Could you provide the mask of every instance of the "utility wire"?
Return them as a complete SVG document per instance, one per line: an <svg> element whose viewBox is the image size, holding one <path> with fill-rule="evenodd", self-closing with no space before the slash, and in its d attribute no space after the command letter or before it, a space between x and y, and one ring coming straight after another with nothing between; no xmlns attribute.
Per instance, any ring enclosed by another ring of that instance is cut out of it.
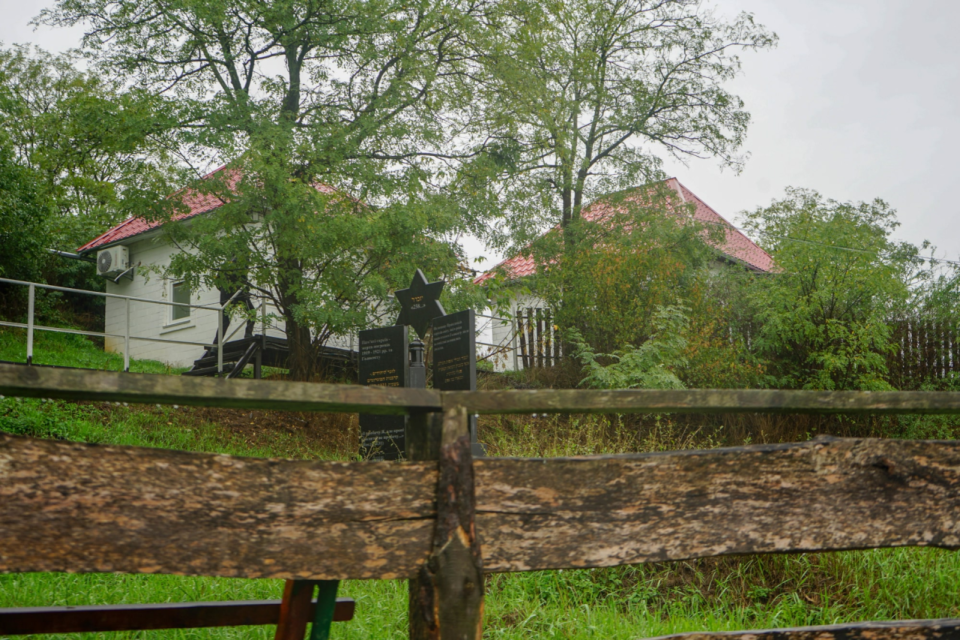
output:
<svg viewBox="0 0 960 640"><path fill-rule="evenodd" d="M858 253L873 254L871 251L835 245L778 235L767 232L762 232L763 234L774 238L818 246L839 250ZM920 256L911 257L911 260L925 262L949 264L955 266L960 266L960 261ZM734 227L740 231L746 233L741 229Z"/></svg>
<svg viewBox="0 0 960 640"><path fill-rule="evenodd" d="M787 236L782 236L764 231L761 234L774 238L845 251L858 253L871 254L875 253L866 250L823 243L804 239L795 238ZM949 264L955 266L960 266L960 261L921 256L917 256L911 259L916 261ZM746 230L735 226L727 222L719 222L698 220L698 222L732 228L742 233L749 238L749 236Z"/></svg>

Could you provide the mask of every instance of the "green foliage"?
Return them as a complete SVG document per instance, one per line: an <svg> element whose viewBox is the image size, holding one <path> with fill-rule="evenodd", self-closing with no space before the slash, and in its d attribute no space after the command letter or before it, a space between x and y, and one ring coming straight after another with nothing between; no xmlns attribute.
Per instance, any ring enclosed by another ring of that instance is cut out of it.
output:
<svg viewBox="0 0 960 640"><path fill-rule="evenodd" d="M291 374L302 379L312 376L317 351L333 336L366 326L379 314L387 313L388 290L408 283L414 263L437 277L457 278L460 255L454 238L461 232L482 227L470 212L445 196L443 159L456 162L458 111L471 97L464 85L467 47L462 34L481 9L452 0L365 2L336 5L312 0L285 0L268 4L246 0L176 3L151 0L135 5L104 0L61 0L42 19L56 25L91 24L84 46L102 69L133 72L145 93L172 96L178 118L168 129L172 147L184 157L227 163L231 170L194 188L219 194L229 205L184 225L166 224L165 228L185 250L170 268L174 274L211 284L228 259L249 268L251 283L277 307L291 344ZM175 221L179 202L143 192L125 200L132 211L153 219Z"/></svg>
<svg viewBox="0 0 960 640"><path fill-rule="evenodd" d="M15 260L14 270L0 267L11 277L88 290L103 290L103 279L96 276L94 265L49 254L47 248L72 252L122 218L121 194L141 188L169 163L162 138L163 102L124 86L127 80L119 74L79 70L73 54L51 55L40 50L17 46L0 50L0 119L5 123L0 151L5 194L0 231L6 251L0 261ZM99 325L92 318L103 312L102 298L40 291L37 298L37 317L49 320L86 319L87 325ZM3 314L12 317L23 315L24 290L6 290ZM21 198L20 216L10 203ZM10 162L18 168L13 176Z"/></svg>
<svg viewBox="0 0 960 640"><path fill-rule="evenodd" d="M47 257L46 251L51 211L40 192L33 171L17 162L6 139L0 137L0 247L4 248L0 254L0 277L22 280L35 281ZM7 288L3 287L0 291L7 292Z"/></svg>
<svg viewBox="0 0 960 640"><path fill-rule="evenodd" d="M76 69L77 59L69 54L53 55L38 49L16 46L0 52L0 90L5 98L0 103L0 113L6 124L6 132L18 161L33 169L37 186L56 214L51 227L52 241L57 248L71 251L119 221L120 211L118 201L122 189L139 185L165 157L155 135L160 131L163 117L159 102L140 92L125 89L124 80L113 71L100 74Z"/></svg>
<svg viewBox="0 0 960 640"><path fill-rule="evenodd" d="M785 198L748 214L747 227L758 235L761 246L772 254L780 271L758 281L753 294L759 329L754 345L769 362L773 385L786 388L875 390L888 388L886 358L893 348L889 320L906 309L912 298L912 286L926 275L918 269L918 248L891 238L897 223L894 211L883 202L838 203L810 190L789 189Z"/></svg>
<svg viewBox="0 0 960 640"><path fill-rule="evenodd" d="M641 344L654 331L653 316L659 307L682 303L699 282L704 268L713 254L702 240L704 229L686 219L684 206L669 189L658 186L622 192L600 200L591 209L600 215L597 219L579 221L565 229L547 233L532 245L532 256L540 268L530 287L553 309L560 328L575 328L596 351L609 353L625 344Z"/></svg>
<svg viewBox="0 0 960 640"><path fill-rule="evenodd" d="M466 168L483 203L499 209L514 246L523 246L548 226L572 224L591 199L659 176L660 152L679 157L716 157L722 165L740 168L743 159L738 154L750 118L741 100L723 86L740 72L739 52L772 47L777 38L744 13L729 22L702 10L701 0L672 0L665 2L590 0L562 0L547 3L511 0L493 6L481 35L488 91L477 96L483 131L495 132L475 163Z"/></svg>
<svg viewBox="0 0 960 640"><path fill-rule="evenodd" d="M653 317L654 332L649 339L638 347L627 344L624 349L615 351L611 354L596 354L575 329L571 330L570 342L575 346L576 356L584 365L585 376L580 384L600 389L648 388L653 389L683 389L684 385L675 372L688 363L684 355L688 344L683 335L687 329L689 322L683 307L659 307ZM613 361L604 366L598 359Z"/></svg>
<svg viewBox="0 0 960 640"><path fill-rule="evenodd" d="M661 332L656 313L681 307L687 320L677 334L683 341L682 353L671 360L670 371L688 387L743 387L758 381L760 368L746 350L740 326L738 298L743 295L746 278L739 267L723 262L707 242L723 230L697 224L687 215L688 209L670 189L661 184L619 193L596 202L591 209L597 219L577 221L564 229L551 232L532 245L532 256L542 267L530 285L553 311L557 326L578 345L579 359L597 368L615 358L625 358L630 367L639 366L660 343L650 339ZM604 380L603 387L627 380L617 377ZM576 235L576 241L566 242L567 235ZM624 361L611 371L623 371Z"/></svg>

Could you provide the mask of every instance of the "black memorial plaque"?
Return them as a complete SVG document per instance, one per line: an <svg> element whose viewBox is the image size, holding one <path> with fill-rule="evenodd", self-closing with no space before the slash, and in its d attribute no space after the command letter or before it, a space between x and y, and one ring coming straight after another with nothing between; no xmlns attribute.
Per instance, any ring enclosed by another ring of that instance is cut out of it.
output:
<svg viewBox="0 0 960 640"><path fill-rule="evenodd" d="M433 338L433 387L438 390L451 391L475 391L477 386L476 365L476 347L475 312L471 309L440 317L432 320ZM469 425L472 455L476 457L486 456L485 446L478 442L477 431L477 416L471 416Z"/></svg>
<svg viewBox="0 0 960 640"><path fill-rule="evenodd" d="M432 322L433 330L433 385L435 389L449 391L460 390L469 391L476 390L476 347L475 314L472 308L464 311L434 318Z"/></svg>
<svg viewBox="0 0 960 640"><path fill-rule="evenodd" d="M409 380L408 327L404 326L393 326L359 332L359 382L365 386L407 387ZM404 451L406 416L359 414L361 441L360 452L362 458L372 460L398 460Z"/></svg>

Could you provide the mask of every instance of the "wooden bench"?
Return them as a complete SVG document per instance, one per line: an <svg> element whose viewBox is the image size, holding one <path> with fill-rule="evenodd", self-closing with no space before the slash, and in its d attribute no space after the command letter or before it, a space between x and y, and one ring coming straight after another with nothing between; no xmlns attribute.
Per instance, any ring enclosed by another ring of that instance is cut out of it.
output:
<svg viewBox="0 0 960 640"><path fill-rule="evenodd" d="M0 634L5 636L39 634L105 632L261 625L276 625L280 623L284 601L280 600L238 601L87 606L0 608ZM294 620L283 629L277 629L290 638L298 628L302 639L307 622L316 620L318 602L310 590L310 605L302 608L302 615L297 616L295 611L291 611L301 624ZM354 616L355 602L348 598L335 598L332 622L350 621ZM292 609L296 609L298 603L289 599Z"/></svg>

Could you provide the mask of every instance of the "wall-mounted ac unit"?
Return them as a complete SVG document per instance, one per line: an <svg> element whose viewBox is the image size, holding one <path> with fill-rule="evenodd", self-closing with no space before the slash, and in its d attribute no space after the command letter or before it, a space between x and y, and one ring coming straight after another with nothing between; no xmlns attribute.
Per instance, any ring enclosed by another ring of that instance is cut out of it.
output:
<svg viewBox="0 0 960 640"><path fill-rule="evenodd" d="M111 278L115 278L127 271L130 267L129 252L128 248L124 246L115 246L97 252L97 271L100 276Z"/></svg>

